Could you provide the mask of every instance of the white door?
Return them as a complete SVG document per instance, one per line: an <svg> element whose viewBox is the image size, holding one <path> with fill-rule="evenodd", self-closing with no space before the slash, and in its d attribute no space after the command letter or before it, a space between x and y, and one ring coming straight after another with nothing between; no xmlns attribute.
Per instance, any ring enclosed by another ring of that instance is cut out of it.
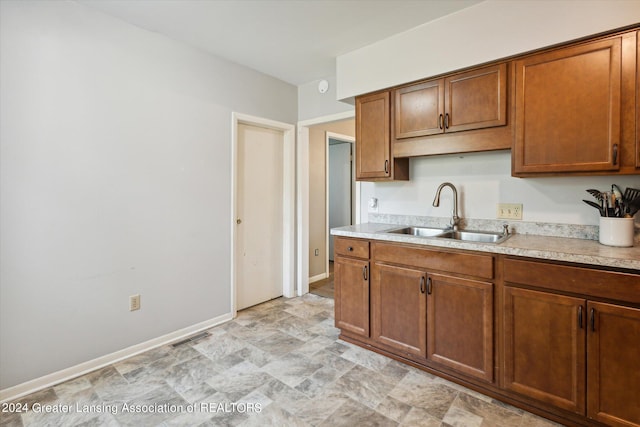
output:
<svg viewBox="0 0 640 427"><path fill-rule="evenodd" d="M329 175L328 179L329 183L328 203L329 219L329 229L352 224L352 162L351 143L332 139L329 139ZM329 260L333 260L333 248L334 236L329 235Z"/></svg>
<svg viewBox="0 0 640 427"><path fill-rule="evenodd" d="M281 296L283 287L283 190L284 132L240 123L238 127L237 160L238 164L237 180L236 263L236 306L238 310Z"/></svg>

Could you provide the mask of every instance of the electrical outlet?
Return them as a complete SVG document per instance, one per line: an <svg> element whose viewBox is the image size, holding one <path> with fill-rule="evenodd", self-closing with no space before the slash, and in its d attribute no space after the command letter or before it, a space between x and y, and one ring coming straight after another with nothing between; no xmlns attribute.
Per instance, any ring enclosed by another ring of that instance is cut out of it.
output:
<svg viewBox="0 0 640 427"><path fill-rule="evenodd" d="M319 256L319 249L315 249L314 254L315 256Z"/></svg>
<svg viewBox="0 0 640 427"><path fill-rule="evenodd" d="M521 220L523 212L523 205L521 204L501 203L497 205L497 219L512 219Z"/></svg>
<svg viewBox="0 0 640 427"><path fill-rule="evenodd" d="M135 311L140 309L140 296L141 295L138 294L130 296L130 300L129 303L130 303L129 307L130 311Z"/></svg>
<svg viewBox="0 0 640 427"><path fill-rule="evenodd" d="M373 213L378 213L378 199L376 198L370 198L368 202L368 212Z"/></svg>

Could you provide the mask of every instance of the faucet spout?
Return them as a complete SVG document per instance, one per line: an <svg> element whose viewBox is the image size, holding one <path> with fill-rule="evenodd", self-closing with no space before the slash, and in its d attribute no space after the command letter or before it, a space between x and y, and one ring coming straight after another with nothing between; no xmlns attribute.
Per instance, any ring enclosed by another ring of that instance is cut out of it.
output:
<svg viewBox="0 0 640 427"><path fill-rule="evenodd" d="M433 203L433 207L438 207L440 203L440 196L441 192L444 187L450 187L453 193L453 199L452 216L450 224L453 230L456 231L458 230L459 219L457 207L457 200L458 196L456 187L452 184L448 182L444 182L438 187Z"/></svg>

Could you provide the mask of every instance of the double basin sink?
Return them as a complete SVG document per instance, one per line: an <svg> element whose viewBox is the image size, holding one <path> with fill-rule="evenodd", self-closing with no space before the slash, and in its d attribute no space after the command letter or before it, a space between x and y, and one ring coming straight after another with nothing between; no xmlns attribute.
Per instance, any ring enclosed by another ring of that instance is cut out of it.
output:
<svg viewBox="0 0 640 427"><path fill-rule="evenodd" d="M383 231L383 233L407 235L419 237L429 237L449 239L468 242L485 243L491 243L498 244L503 242L511 235L509 234L477 231L460 231L435 228L411 227L405 227L401 228Z"/></svg>

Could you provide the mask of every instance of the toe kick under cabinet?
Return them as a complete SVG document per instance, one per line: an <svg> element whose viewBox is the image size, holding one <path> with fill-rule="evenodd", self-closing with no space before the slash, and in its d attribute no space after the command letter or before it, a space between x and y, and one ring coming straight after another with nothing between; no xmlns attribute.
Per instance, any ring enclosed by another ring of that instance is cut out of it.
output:
<svg viewBox="0 0 640 427"><path fill-rule="evenodd" d="M615 271L487 253L335 236L336 323L343 339L425 370L511 404L568 425L640 426L640 272L619 270Z"/></svg>

